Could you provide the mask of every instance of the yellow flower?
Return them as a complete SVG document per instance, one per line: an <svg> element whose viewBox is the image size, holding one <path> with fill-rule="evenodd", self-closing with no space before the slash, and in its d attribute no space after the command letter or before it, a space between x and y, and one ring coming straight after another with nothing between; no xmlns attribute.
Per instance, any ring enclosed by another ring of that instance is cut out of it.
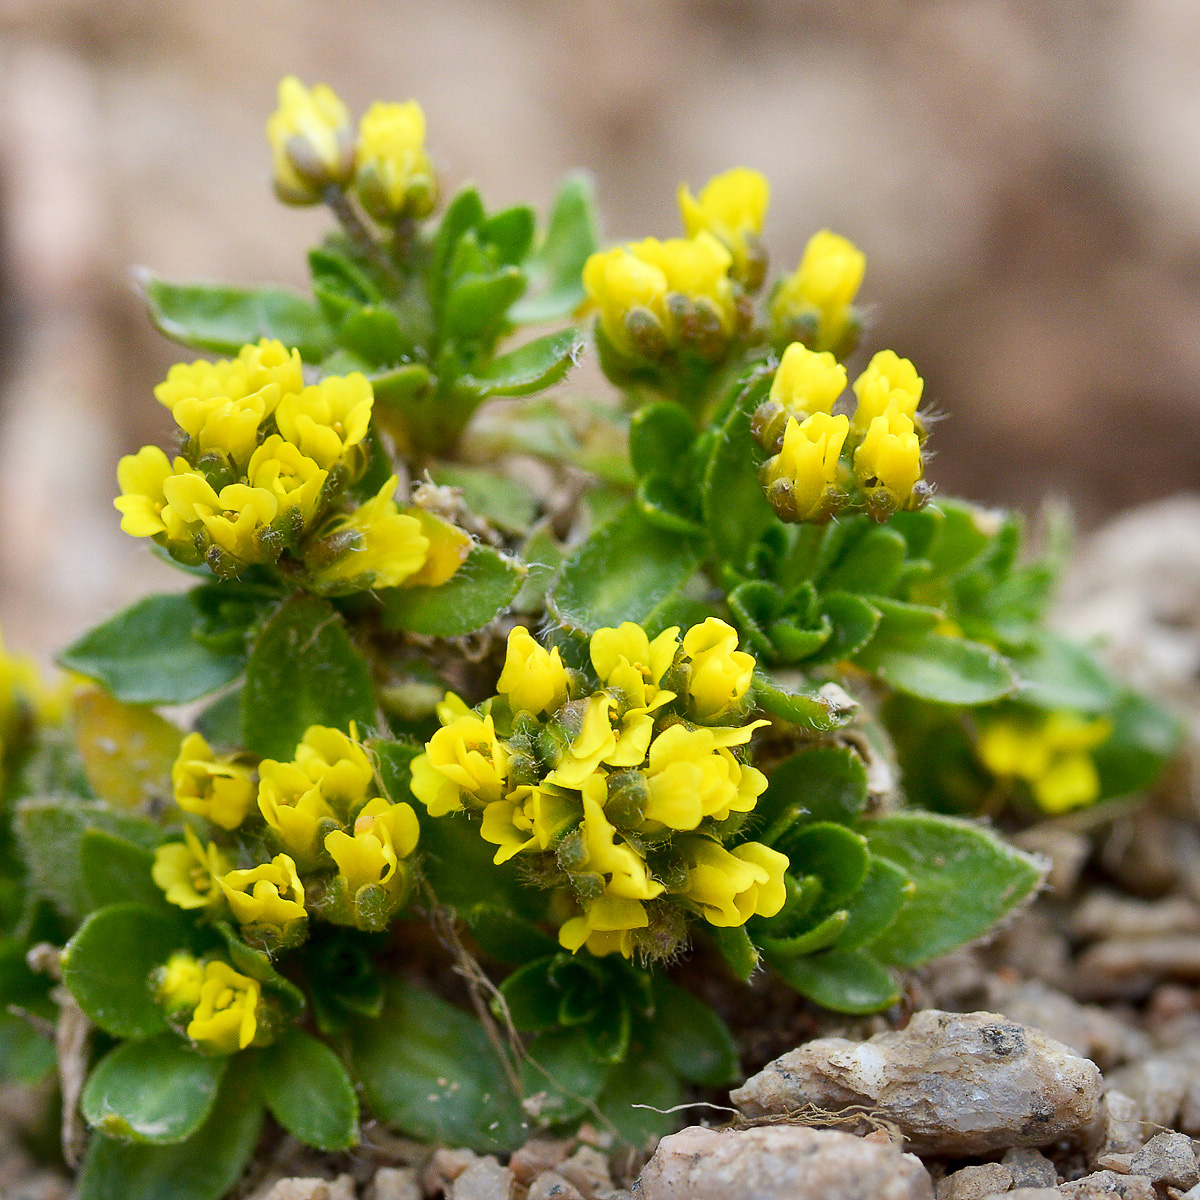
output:
<svg viewBox="0 0 1200 1200"><path fill-rule="evenodd" d="M181 952L171 956L163 967L157 972L156 999L167 1011L173 1013L185 1009L194 1009L201 999L205 969L191 953Z"/></svg>
<svg viewBox="0 0 1200 1200"><path fill-rule="evenodd" d="M738 638L736 630L718 618L710 617L701 624L691 627L683 638L684 660L690 660L691 668L687 691L689 710L695 721L705 723L720 719L741 704L751 684L755 663L753 655L737 650Z"/></svg>
<svg viewBox="0 0 1200 1200"><path fill-rule="evenodd" d="M628 710L615 727L613 719L618 700L607 691L593 694L583 705L578 730L557 765L546 778L546 782L569 788L580 788L602 763L614 767L630 767L640 765L645 757L653 731L653 715L647 711Z"/></svg>
<svg viewBox="0 0 1200 1200"><path fill-rule="evenodd" d="M853 421L854 429L861 434L867 432L876 418L887 415L891 411L898 411L911 420L915 420L916 411L922 395L924 383L910 360L897 356L893 350L884 350L875 354L866 368L853 384L857 405Z"/></svg>
<svg viewBox="0 0 1200 1200"><path fill-rule="evenodd" d="M255 980L237 972L224 962L214 961L206 964L198 1002L186 1032L188 1036L203 1049L216 1054L230 1054L248 1047L254 1040L258 1025L258 1012L261 1000L261 985Z"/></svg>
<svg viewBox="0 0 1200 1200"><path fill-rule="evenodd" d="M258 806L267 824L275 834L280 844L307 865L311 865L321 842L322 822L337 824L338 817L325 798L320 784L296 764L267 759L259 764Z"/></svg>
<svg viewBox="0 0 1200 1200"><path fill-rule="evenodd" d="M557 648L548 651L539 645L524 626L517 626L509 633L505 664L497 683L497 692L507 698L513 712L527 711L537 716L556 711L566 702L568 694L568 679L567 672Z"/></svg>
<svg viewBox="0 0 1200 1200"><path fill-rule="evenodd" d="M222 903L222 894L216 883L216 878L230 869L230 862L212 842L204 847L190 825L184 825L185 842L166 843L155 850L152 877L156 885L163 891L168 902L184 909L213 907Z"/></svg>
<svg viewBox="0 0 1200 1200"><path fill-rule="evenodd" d="M451 523L419 507L412 506L403 510L402 514L416 519L429 544L422 567L402 581L402 587L437 587L448 581L467 558L474 543L469 534Z"/></svg>
<svg viewBox="0 0 1200 1200"><path fill-rule="evenodd" d="M203 476L196 472L186 472L173 475L164 481L163 489L169 505L181 521L190 524L199 523L212 544L231 557L235 566L258 562L274 562L282 550L282 538L271 536L270 528L279 511L279 501L271 491L242 484L228 484L218 494Z"/></svg>
<svg viewBox="0 0 1200 1200"><path fill-rule="evenodd" d="M849 430L849 422L846 416L817 412L800 422L794 417L788 417L780 452L764 463L762 477L766 493L777 513L785 520L794 521L818 520L829 515L837 502L836 487L840 455Z"/></svg>
<svg viewBox="0 0 1200 1200"><path fill-rule="evenodd" d="M335 595L401 585L424 566L430 543L422 531L421 522L412 516L401 514L392 498L399 479L393 475L383 486L378 495L362 504L352 513L337 520L322 540L336 556L328 564L312 567L312 581L322 593Z"/></svg>
<svg viewBox="0 0 1200 1200"><path fill-rule="evenodd" d="M830 413L834 404L846 388L847 376L845 369L830 352L813 352L799 342L793 342L784 351L770 389L769 399L779 403L787 413Z"/></svg>
<svg viewBox="0 0 1200 1200"><path fill-rule="evenodd" d="M319 725L309 726L295 752L295 764L313 781L320 784L322 793L340 813L347 814L357 805L365 801L374 789L374 770L363 748L356 740L356 729L352 723L350 736L338 729Z"/></svg>
<svg viewBox="0 0 1200 1200"><path fill-rule="evenodd" d="M345 458L351 449L360 445L368 432L374 400L372 385L360 371L344 376L329 375L319 383L282 398L275 413L280 433L322 468L328 469Z"/></svg>
<svg viewBox="0 0 1200 1200"><path fill-rule="evenodd" d="M276 194L286 203L302 205L320 202L325 187L345 185L352 177L355 157L353 132L345 105L330 88L320 83L309 90L295 76L289 75L280 82L278 94L279 108L267 121L267 134L273 151Z"/></svg>
<svg viewBox="0 0 1200 1200"><path fill-rule="evenodd" d="M1100 779L1090 752L1112 736L1112 723L1104 718L1089 720L1071 712L1059 711L1038 717L993 719L985 725L980 736L978 748L980 757L987 768L998 776L1019 778L1028 783L1036 802L1045 812L1058 813L1093 803L1100 796Z"/></svg>
<svg viewBox="0 0 1200 1200"><path fill-rule="evenodd" d="M522 851L552 849L567 831L578 823L581 813L579 797L574 794L551 787L525 785L515 789L509 798L488 804L483 812L481 834L485 840L499 847L494 857L496 864L504 863Z"/></svg>
<svg viewBox="0 0 1200 1200"><path fill-rule="evenodd" d="M924 469L919 440L912 421L894 401L885 414L874 419L854 455L854 471L862 486L869 491L881 490L886 493L898 508L903 508L911 501L914 487L922 478Z"/></svg>
<svg viewBox="0 0 1200 1200"><path fill-rule="evenodd" d="M164 452L156 446L145 446L135 454L122 457L118 465L117 478L122 494L114 500L114 507L122 513L121 530L134 537L153 537L165 534L168 541L182 541L188 538L187 524L168 504L164 491L164 482L174 474L189 471L189 465L184 458L176 458L173 467Z"/></svg>
<svg viewBox="0 0 1200 1200"><path fill-rule="evenodd" d="M287 348L277 340L263 338L259 342L243 346L236 358L215 361L199 360L186 364L175 364L169 369L166 380L155 387L154 394L162 404L174 413L177 404L186 400L240 400L256 394L262 397L266 414L273 413L280 397L303 389L302 364L298 350Z"/></svg>
<svg viewBox="0 0 1200 1200"><path fill-rule="evenodd" d="M679 184L678 197L685 232L690 239L705 230L715 236L734 256L734 273L751 291L760 286L765 273L766 259L759 241L769 200L768 180L758 172L744 168L735 168L714 177L701 189L698 199L693 197L686 184Z"/></svg>
<svg viewBox="0 0 1200 1200"><path fill-rule="evenodd" d="M761 844L751 842L734 848L731 852L710 839L698 836L679 840L688 868L687 884L682 893L683 898L696 905L705 920L716 927L734 927L743 925L752 916L771 917L779 912L785 900L784 874L790 863L786 856Z"/></svg>
<svg viewBox="0 0 1200 1200"><path fill-rule="evenodd" d="M583 915L568 919L559 929L559 943L573 954L583 947L596 956L618 952L628 959L633 953L632 931L649 927L649 918L642 903L636 900L607 896L601 896L586 906Z"/></svg>
<svg viewBox="0 0 1200 1200"><path fill-rule="evenodd" d="M853 323L852 304L862 280L865 267L865 257L852 242L827 230L821 230L809 240L797 270L780 284L772 297L770 311L772 323L781 335L791 340L803 340L815 350L838 350L842 348Z"/></svg>
<svg viewBox="0 0 1200 1200"><path fill-rule="evenodd" d="M172 780L175 800L184 811L204 817L227 830L233 830L241 824L254 805L255 793L252 769L236 763L229 757L215 755L201 733L191 733L185 737L172 770Z"/></svg>
<svg viewBox="0 0 1200 1200"><path fill-rule="evenodd" d="M403 103L374 103L360 120L357 153L356 184L359 197L367 211L381 221L427 217L436 205L438 190L436 175L424 146L426 131L425 115L417 101Z"/></svg>
<svg viewBox="0 0 1200 1200"><path fill-rule="evenodd" d="M228 459L240 470L244 469L257 444L259 427L267 414L267 391L275 392L272 388L234 400L220 397L208 399L188 398L180 400L174 407L175 420L188 436L187 452L194 461L206 455L218 455Z"/></svg>
<svg viewBox="0 0 1200 1200"><path fill-rule="evenodd" d="M650 746L648 764L645 774L647 797L643 810L644 820L682 831L694 830L706 817L722 822L733 813L752 811L767 785L766 777L753 767L742 766L727 748L719 747L713 730L673 725L658 735ZM747 738L754 726L744 731Z"/></svg>
<svg viewBox="0 0 1200 1200"><path fill-rule="evenodd" d="M328 474L296 447L278 435L271 435L250 456L246 480L251 488L267 491L277 499L277 518L286 518L293 512L297 532L314 521L321 503L322 491Z"/></svg>
<svg viewBox="0 0 1200 1200"><path fill-rule="evenodd" d="M426 752L413 760L411 790L428 809L431 816L437 817L462 809L465 801L473 808L481 808L505 797L507 789L508 751L497 738L492 718L468 711L459 715L447 714L450 718L443 728L437 731L426 745Z"/></svg>
<svg viewBox="0 0 1200 1200"><path fill-rule="evenodd" d="M582 800L584 814L580 829L583 853L579 865L572 864L572 870L600 875L604 882L604 894L633 900L651 900L663 893L663 885L650 877L646 862L631 845L616 843L616 830L606 815L602 806L606 788L604 777L595 775L585 783Z"/></svg>
<svg viewBox="0 0 1200 1200"><path fill-rule="evenodd" d="M247 869L232 870L218 877L217 881L238 923L259 937L277 943L293 940L299 926L307 920L304 886L298 875L295 862L290 856L280 853L269 862Z"/></svg>
<svg viewBox="0 0 1200 1200"><path fill-rule="evenodd" d="M678 647L679 627L669 627L651 641L642 627L632 622L626 622L618 627L598 629L590 638L590 658L601 684L617 699L619 712L650 712L675 699L675 693L659 688L663 677L673 664Z"/></svg>
<svg viewBox="0 0 1200 1200"><path fill-rule="evenodd" d="M364 886L378 885L390 890L399 887L403 881L403 873L397 873L400 862L412 853L418 842L419 828L416 816L411 806L406 803L391 804L383 798L376 798L366 805L355 820L352 834L339 830L332 831L325 838L325 848L336 863L351 896Z"/></svg>
<svg viewBox="0 0 1200 1200"><path fill-rule="evenodd" d="M688 341L705 352L722 349L736 322L735 298L728 273L733 261L727 249L709 233L702 231L696 238L659 240L651 238L590 256L584 267L583 280L587 295L599 307L601 328L612 345L625 356L653 358Z"/></svg>

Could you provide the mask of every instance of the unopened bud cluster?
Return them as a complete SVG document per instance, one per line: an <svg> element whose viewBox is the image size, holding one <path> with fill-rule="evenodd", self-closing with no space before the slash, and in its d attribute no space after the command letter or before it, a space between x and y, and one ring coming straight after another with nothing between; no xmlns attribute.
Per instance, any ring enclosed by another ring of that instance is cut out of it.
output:
<svg viewBox="0 0 1200 1200"><path fill-rule="evenodd" d="M767 397L752 416L752 431L768 455L759 477L776 514L788 522L824 522L846 510L864 510L876 520L885 520L894 512L922 507L932 493L924 481L924 427L917 410L924 386L912 363L889 350L878 352L852 386L856 402L851 412L833 413L846 390L847 372L831 351L814 352L798 342L785 349Z"/></svg>
<svg viewBox="0 0 1200 1200"><path fill-rule="evenodd" d="M745 723L755 660L737 649L737 633L722 621L711 618L682 634L675 626L652 638L635 623L599 630L591 636L589 671L568 670L557 649L544 649L523 626L512 630L496 694L473 710L451 693L439 708L441 726L412 767L412 791L435 818L463 812L478 820L481 837L496 846L495 862L519 861L531 879L552 890L562 947L662 960L686 943L689 918L698 917L717 927L741 926L752 916L773 916L782 908L787 857L739 834L767 782L748 761L747 744L761 721Z"/></svg>
<svg viewBox="0 0 1200 1200"><path fill-rule="evenodd" d="M453 574L471 546L466 533L419 509L400 510L392 498L398 482L393 475L374 497L356 505L347 489L366 471L373 396L371 384L363 374L331 375L306 387L299 352L267 339L244 347L235 359L175 365L154 394L171 411L180 432L180 451L172 460L157 446L147 446L120 461L117 478L123 494L113 502L122 515L122 529L133 536L153 538L176 559L190 565L206 564L219 578L235 578L254 565L280 565L302 573L308 587L327 596L402 585L437 585Z"/></svg>
<svg viewBox="0 0 1200 1200"><path fill-rule="evenodd" d="M185 737L173 770L173 791L181 810L207 823L211 836L204 842L191 824L185 826L183 840L165 843L156 850L152 877L170 903L213 920L232 921L245 941L274 953L303 943L313 919L370 931L382 930L408 898L413 876L409 862L420 832L412 806L383 796L370 760L355 736L326 726L311 726L288 762L216 754L198 732ZM178 1020L180 1031L205 1048L221 1054L241 1049L264 1036L262 995L220 957L202 963L178 955L167 964L159 980L159 999ZM220 1012L238 1013L236 1039L232 1014L210 1026L202 991L213 978L222 981Z"/></svg>
<svg viewBox="0 0 1200 1200"><path fill-rule="evenodd" d="M353 187L365 209L382 224L430 215L438 199L438 181L425 147L425 116L419 103L374 103L362 117L356 137L347 108L334 91L322 83L308 89L294 76L288 76L279 83L279 107L266 124L274 158L275 193L287 204L312 205Z"/></svg>

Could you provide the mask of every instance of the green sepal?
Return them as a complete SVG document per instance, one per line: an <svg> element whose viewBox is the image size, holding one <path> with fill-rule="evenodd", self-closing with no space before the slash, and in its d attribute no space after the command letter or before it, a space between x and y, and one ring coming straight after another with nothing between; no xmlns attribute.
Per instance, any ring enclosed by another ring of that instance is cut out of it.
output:
<svg viewBox="0 0 1200 1200"><path fill-rule="evenodd" d="M452 577L438 587L385 588L376 593L383 603L382 622L386 629L409 632L431 637L459 637L473 632L488 624L507 609L519 591L525 576L524 565L486 545L475 545Z"/></svg>
<svg viewBox="0 0 1200 1200"><path fill-rule="evenodd" d="M88 1124L110 1138L140 1143L173 1144L186 1140L201 1126L213 1110L228 1058L201 1054L172 1032L144 1041L122 1043L106 1055L89 1075L81 1097L81 1110Z"/></svg>
<svg viewBox="0 0 1200 1200"><path fill-rule="evenodd" d="M297 348L305 362L320 362L333 348L332 332L317 304L281 287L246 288L206 283L173 283L146 272L140 279L150 318L164 336L192 348L234 357L244 345L265 338L277 339L288 348Z"/></svg>
<svg viewBox="0 0 1200 1200"><path fill-rule="evenodd" d="M294 1026L281 1039L258 1053L258 1080L263 1101L281 1126L305 1144L324 1151L345 1151L358 1142L358 1103L353 1084L342 1062L330 1047Z"/></svg>

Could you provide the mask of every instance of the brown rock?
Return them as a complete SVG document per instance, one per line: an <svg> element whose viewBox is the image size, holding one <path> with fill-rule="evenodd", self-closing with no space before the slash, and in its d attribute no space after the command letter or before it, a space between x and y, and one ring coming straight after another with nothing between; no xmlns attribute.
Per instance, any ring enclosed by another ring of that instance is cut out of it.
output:
<svg viewBox="0 0 1200 1200"><path fill-rule="evenodd" d="M570 1182L589 1200L598 1193L612 1190L614 1186L611 1176L608 1160L604 1154L592 1147L584 1145L580 1147L570 1158L560 1163L557 1172Z"/></svg>
<svg viewBox="0 0 1200 1200"><path fill-rule="evenodd" d="M943 1178L936 1186L936 1200L983 1200L992 1195L1010 1192L1014 1179L1008 1168L998 1163L967 1166Z"/></svg>
<svg viewBox="0 0 1200 1200"><path fill-rule="evenodd" d="M695 1126L664 1138L634 1188L641 1200L757 1200L761 1198L796 1200L933 1200L932 1182L918 1159L889 1145L869 1142L845 1133L798 1126L781 1125L721 1131Z"/></svg>
<svg viewBox="0 0 1200 1200"><path fill-rule="evenodd" d="M1123 1200L1157 1200L1157 1195L1153 1186L1146 1177L1133 1175L1125 1176L1109 1171L1099 1171L1075 1181L1061 1185L1058 1193L1067 1200L1108 1200L1115 1195Z"/></svg>
<svg viewBox="0 0 1200 1200"><path fill-rule="evenodd" d="M1064 1141L1087 1145L1099 1140L1101 1113L1101 1076L1094 1064L1038 1032L991 1013L954 1014L929 1009L915 1015L907 1029L879 1034L860 1044L837 1038L818 1039L777 1059L731 1095L733 1102L748 1116L781 1115L808 1107L835 1113L857 1105L900 1127L908 1149L924 1154L952 1156L982 1155L1014 1146L1039 1146Z"/></svg>
<svg viewBox="0 0 1200 1200"><path fill-rule="evenodd" d="M1179 1189L1188 1189L1200 1182L1200 1172L1190 1138L1178 1132L1164 1132L1155 1136L1133 1155L1130 1165L1130 1173L1148 1177L1153 1183L1166 1185Z"/></svg>
<svg viewBox="0 0 1200 1200"><path fill-rule="evenodd" d="M532 1139L516 1150L509 1159L508 1167L519 1184L529 1186L537 1176L555 1168L568 1156L573 1143L569 1140L539 1139Z"/></svg>
<svg viewBox="0 0 1200 1200"><path fill-rule="evenodd" d="M1062 1194L1057 1187L1019 1187L1010 1191L985 1198L985 1200L1062 1200Z"/></svg>
<svg viewBox="0 0 1200 1200"><path fill-rule="evenodd" d="M1002 1164L1007 1167L1012 1177L1015 1190L1029 1189L1054 1188L1058 1181L1058 1173L1054 1163L1036 1149L1030 1148L1012 1148L1005 1152L1001 1160Z"/></svg>
<svg viewBox="0 0 1200 1200"><path fill-rule="evenodd" d="M571 1182L555 1171L549 1170L540 1174L529 1186L527 1200L583 1200L582 1194Z"/></svg>

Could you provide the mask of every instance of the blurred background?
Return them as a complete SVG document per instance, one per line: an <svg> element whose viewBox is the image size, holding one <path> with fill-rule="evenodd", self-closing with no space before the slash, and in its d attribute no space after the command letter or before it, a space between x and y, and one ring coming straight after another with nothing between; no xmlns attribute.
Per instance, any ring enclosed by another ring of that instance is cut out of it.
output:
<svg viewBox="0 0 1200 1200"><path fill-rule="evenodd" d="M811 0L174 0L0 0L0 624L9 646L48 654L84 627L173 574L119 530L112 506L117 456L166 437L170 418L150 392L172 361L192 356L159 338L142 314L128 271L140 263L168 276L304 283L304 251L326 225L323 213L282 208L271 198L264 126L281 74L330 83L358 114L374 99L419 99L428 113L430 145L448 188L476 179L491 206L528 200L544 211L563 172L580 165L595 175L608 239L677 233L675 189L738 163L765 171L774 186L767 236L777 270L792 269L809 234L826 225L858 242L869 260L862 297L874 310L867 349L891 346L917 363L930 401L943 413L930 475L944 490L1033 510L1049 495L1069 499L1085 529L1126 506L1196 486L1200 454L1200 7L1194 0Z"/></svg>

